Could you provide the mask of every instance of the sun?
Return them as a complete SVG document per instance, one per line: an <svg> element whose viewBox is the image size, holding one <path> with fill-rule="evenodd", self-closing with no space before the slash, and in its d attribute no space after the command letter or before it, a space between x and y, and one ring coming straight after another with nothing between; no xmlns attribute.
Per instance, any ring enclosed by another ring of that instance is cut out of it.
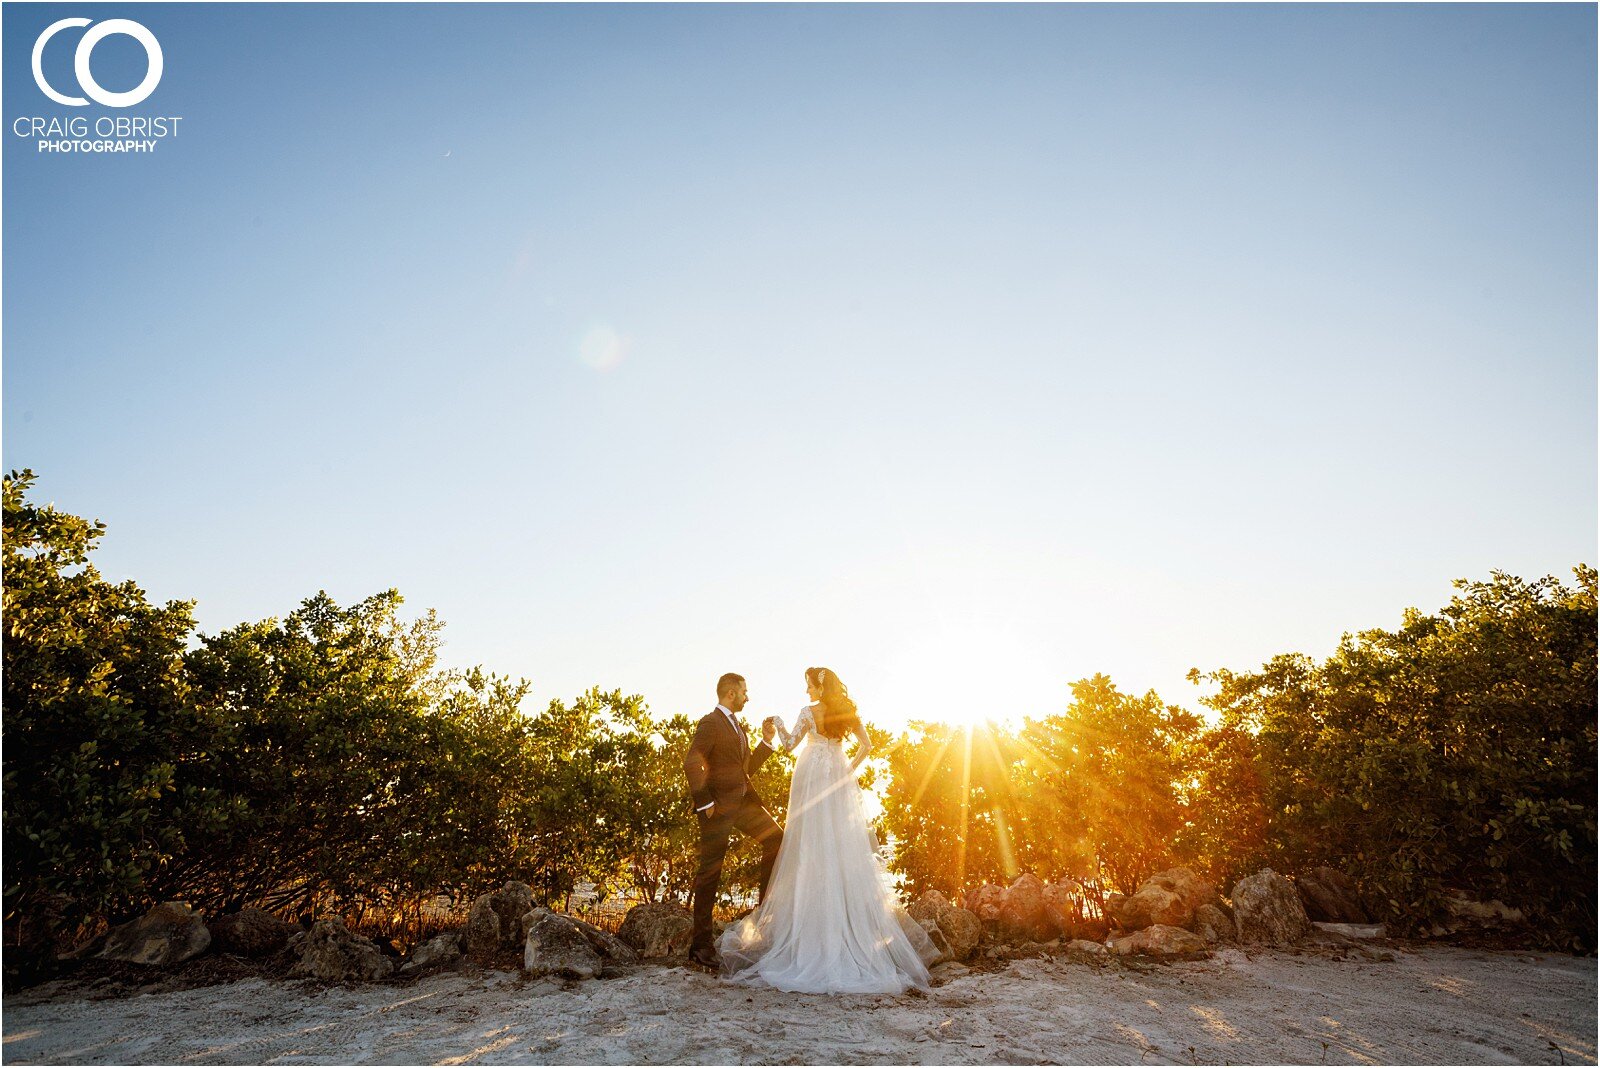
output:
<svg viewBox="0 0 1600 1068"><path fill-rule="evenodd" d="M974 623L945 623L908 637L892 658L883 678L881 698L883 716L900 726L919 720L971 727L987 722L1015 725L1028 715L1036 718L1059 709L1066 699L1066 682L1053 671L1045 653L1026 637L1006 628Z"/></svg>

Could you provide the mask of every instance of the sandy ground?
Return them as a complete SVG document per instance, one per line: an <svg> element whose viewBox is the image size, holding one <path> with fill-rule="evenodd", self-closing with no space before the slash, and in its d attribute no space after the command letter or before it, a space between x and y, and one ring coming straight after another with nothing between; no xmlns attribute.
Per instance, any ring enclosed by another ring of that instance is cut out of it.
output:
<svg viewBox="0 0 1600 1068"><path fill-rule="evenodd" d="M680 966L642 965L615 979L566 984L499 971L449 972L407 983L338 988L258 978L194 989L91 1001L72 988L8 997L3 1008L3 1060L8 1063L418 1063L739 1064L752 1063L1447 1063L1596 1063L1596 960L1538 953L1429 947L1397 949L1394 962L1225 949L1209 960L1161 966L1095 967L1048 956L950 977L925 996L817 996L735 988Z"/></svg>

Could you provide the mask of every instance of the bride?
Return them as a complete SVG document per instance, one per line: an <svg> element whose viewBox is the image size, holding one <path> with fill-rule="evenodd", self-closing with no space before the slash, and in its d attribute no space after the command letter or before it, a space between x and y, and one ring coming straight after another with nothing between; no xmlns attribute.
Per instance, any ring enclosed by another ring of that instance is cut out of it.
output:
<svg viewBox="0 0 1600 1068"><path fill-rule="evenodd" d="M804 675L812 704L802 709L791 734L777 717L771 717L786 751L800 750L793 769L784 839L766 892L759 907L724 931L719 948L725 977L735 982L808 993L900 993L911 987L929 989L928 965L939 955L927 933L906 915L890 890L854 776L870 752L870 740L843 683L827 668L809 668ZM852 733L859 742L853 760L845 757L842 740Z"/></svg>

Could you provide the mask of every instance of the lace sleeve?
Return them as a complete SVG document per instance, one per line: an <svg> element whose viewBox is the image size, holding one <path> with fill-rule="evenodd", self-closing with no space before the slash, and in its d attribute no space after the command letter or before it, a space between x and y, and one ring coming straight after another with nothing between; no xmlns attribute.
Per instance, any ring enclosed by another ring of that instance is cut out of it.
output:
<svg viewBox="0 0 1600 1068"><path fill-rule="evenodd" d="M792 753L808 732L814 729L814 720L810 707L801 709L796 721L792 733L784 727L781 717L774 717L776 721L776 729L782 743L784 751Z"/></svg>

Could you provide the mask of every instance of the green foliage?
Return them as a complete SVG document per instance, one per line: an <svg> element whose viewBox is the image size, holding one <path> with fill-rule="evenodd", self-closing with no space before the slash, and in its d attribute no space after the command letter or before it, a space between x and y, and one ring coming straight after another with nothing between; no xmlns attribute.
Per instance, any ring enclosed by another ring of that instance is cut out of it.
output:
<svg viewBox="0 0 1600 1068"><path fill-rule="evenodd" d="M461 899L509 877L527 880L546 901L564 900L579 881L593 881L603 895L624 888L648 896L686 896L694 871L694 831L680 764L690 725L683 715L657 722L639 697L596 689L530 717L521 710L529 684L486 673L437 669L441 624L432 612L409 624L399 620L401 596L392 589L345 608L320 592L284 618L241 624L189 644L192 602L151 607L134 584L109 585L85 561L103 527L26 501L33 475L27 471L5 482L5 898L9 940L42 950L24 919L44 922L50 931L97 914L119 919L161 898L179 898L214 911L255 904L277 909L376 910L402 917L441 892ZM761 775L767 789L787 798L787 770L775 761Z"/></svg>
<svg viewBox="0 0 1600 1068"><path fill-rule="evenodd" d="M229 793L236 816L210 835L193 837L186 854L156 881L161 893L221 909L259 901L281 908L365 904L404 910L432 894L468 884L476 874L501 871L517 849L516 792L530 770L524 743L527 726L517 707L528 687L479 672L433 673L441 626L432 614L407 627L399 622L400 594L390 590L343 609L321 592L284 619L243 624L210 638L186 657L197 703L220 727L214 787Z"/></svg>
<svg viewBox="0 0 1600 1068"><path fill-rule="evenodd" d="M1358 876L1384 917L1403 927L1424 928L1444 918L1449 891L1500 898L1526 911L1549 943L1587 950L1595 945L1596 817L1596 572L1581 565L1572 589L1549 577L1530 584L1496 571L1489 582L1457 581L1461 593L1435 615L1407 611L1401 629L1348 635L1326 663L1293 653L1275 657L1256 672L1215 671L1214 725L1156 698L1124 696L1103 675L1078 681L1067 711L1025 722L1020 731L918 724L890 754L885 823L895 839L897 864L908 889L955 892L981 880L1007 880L1021 869L1129 890L1169 863L1184 862L1225 887L1265 863L1293 873L1326 862Z"/></svg>
<svg viewBox="0 0 1600 1068"><path fill-rule="evenodd" d="M1579 948L1595 945L1596 819L1596 571L1579 565L1573 589L1548 576L1532 584L1497 571L1488 582L1456 581L1459 593L1435 616L1409 609L1398 632L1375 629L1344 637L1338 651L1320 666L1303 657L1279 656L1254 673L1214 672L1221 691L1209 703L1222 714L1224 727L1254 735L1254 754L1236 754L1251 765L1267 815L1269 848L1288 867L1331 861L1354 868L1392 921L1421 927L1443 918L1446 891L1455 888L1504 899L1529 913L1551 939Z"/></svg>
<svg viewBox="0 0 1600 1068"><path fill-rule="evenodd" d="M1100 881L1126 893L1172 862L1171 846L1185 816L1176 787L1183 775L1182 752L1200 731L1200 719L1176 706L1165 706L1153 691L1139 698L1119 692L1107 676L1099 675L1072 684L1073 701L1064 713L1026 724L1022 732L1030 795L1049 815L1031 820L1054 837L1055 868Z"/></svg>
<svg viewBox="0 0 1600 1068"><path fill-rule="evenodd" d="M7 926L13 938L31 939L20 927L25 916L51 899L50 913L68 924L98 913L122 914L139 904L147 875L185 847L185 829L226 821L227 807L190 774L208 761L208 724L192 705L181 656L192 625L192 601L153 606L135 583L108 584L87 560L105 527L25 500L35 474L13 471L4 481L3 559L4 609L4 897Z"/></svg>
<svg viewBox="0 0 1600 1068"><path fill-rule="evenodd" d="M620 889L630 889L652 899L668 887L684 885L682 846L693 851L692 828L683 780L681 749L675 755L670 747L686 734L687 724L682 716L659 726L650 716L641 697L592 689L568 706L557 699L531 725L539 786L526 819L533 841L526 870L528 880L549 899L570 894L579 881L593 882L601 897Z"/></svg>
<svg viewBox="0 0 1600 1068"><path fill-rule="evenodd" d="M35 954L86 919L120 919L162 898L184 898L202 908L385 910L400 918L440 892L462 900L510 877L527 881L547 903L564 902L581 881L609 894L686 900L695 870L696 830L681 769L692 719L652 716L641 697L596 688L525 715L526 681L436 666L442 625L432 613L406 624L394 589L343 608L321 592L283 618L240 624L190 646L193 602L152 605L134 583L108 584L87 561L105 527L26 500L33 472L12 472L4 484L4 900L8 943ZM1124 695L1102 674L1075 682L1067 708L1019 726L919 724L895 739L872 727L875 753L860 779L878 786L904 889L958 893L980 881L1008 881L1021 871L1128 891L1161 867L1186 862L1223 886L1266 862L1291 872L1327 862L1357 875L1387 920L1417 929L1440 920L1450 890L1500 898L1527 911L1549 943L1588 950L1596 944L1596 570L1580 565L1575 587L1494 573L1488 582L1459 581L1451 603L1432 615L1408 609L1398 630L1348 634L1327 661L1285 653L1252 672L1214 671L1211 725L1151 694ZM785 821L791 763L782 756L767 760L755 783L775 818ZM735 896L755 888L759 850L736 841L722 887Z"/></svg>
<svg viewBox="0 0 1600 1068"><path fill-rule="evenodd" d="M896 843L896 861L909 892L937 889L951 895L979 881L1008 882L1023 870L1048 878L1069 877L1094 887L1111 886L1129 890L1169 862L1172 841L1184 818L1177 790L1183 746L1200 731L1200 720L1183 710L1163 705L1153 692L1140 698L1120 693L1105 675L1074 682L1072 703L1063 713L1026 721L1016 732L992 723L963 727L920 723L891 748L884 820Z"/></svg>
<svg viewBox="0 0 1600 1068"><path fill-rule="evenodd" d="M985 748L972 746L973 731L945 723L917 723L891 746L887 758L888 785L883 796L883 823L894 843L895 861L905 891L913 895L935 889L953 897L969 882L998 877L1005 867L998 848L992 801L1002 770L989 760ZM972 756L977 753L976 777Z"/></svg>
<svg viewBox="0 0 1600 1068"><path fill-rule="evenodd" d="M1268 865L1291 871L1268 831L1269 820L1261 765L1257 759L1257 736L1235 723L1225 721L1190 738L1182 753L1182 774L1177 786L1185 820L1175 836L1173 851L1177 859L1220 887L1230 887L1240 878Z"/></svg>

